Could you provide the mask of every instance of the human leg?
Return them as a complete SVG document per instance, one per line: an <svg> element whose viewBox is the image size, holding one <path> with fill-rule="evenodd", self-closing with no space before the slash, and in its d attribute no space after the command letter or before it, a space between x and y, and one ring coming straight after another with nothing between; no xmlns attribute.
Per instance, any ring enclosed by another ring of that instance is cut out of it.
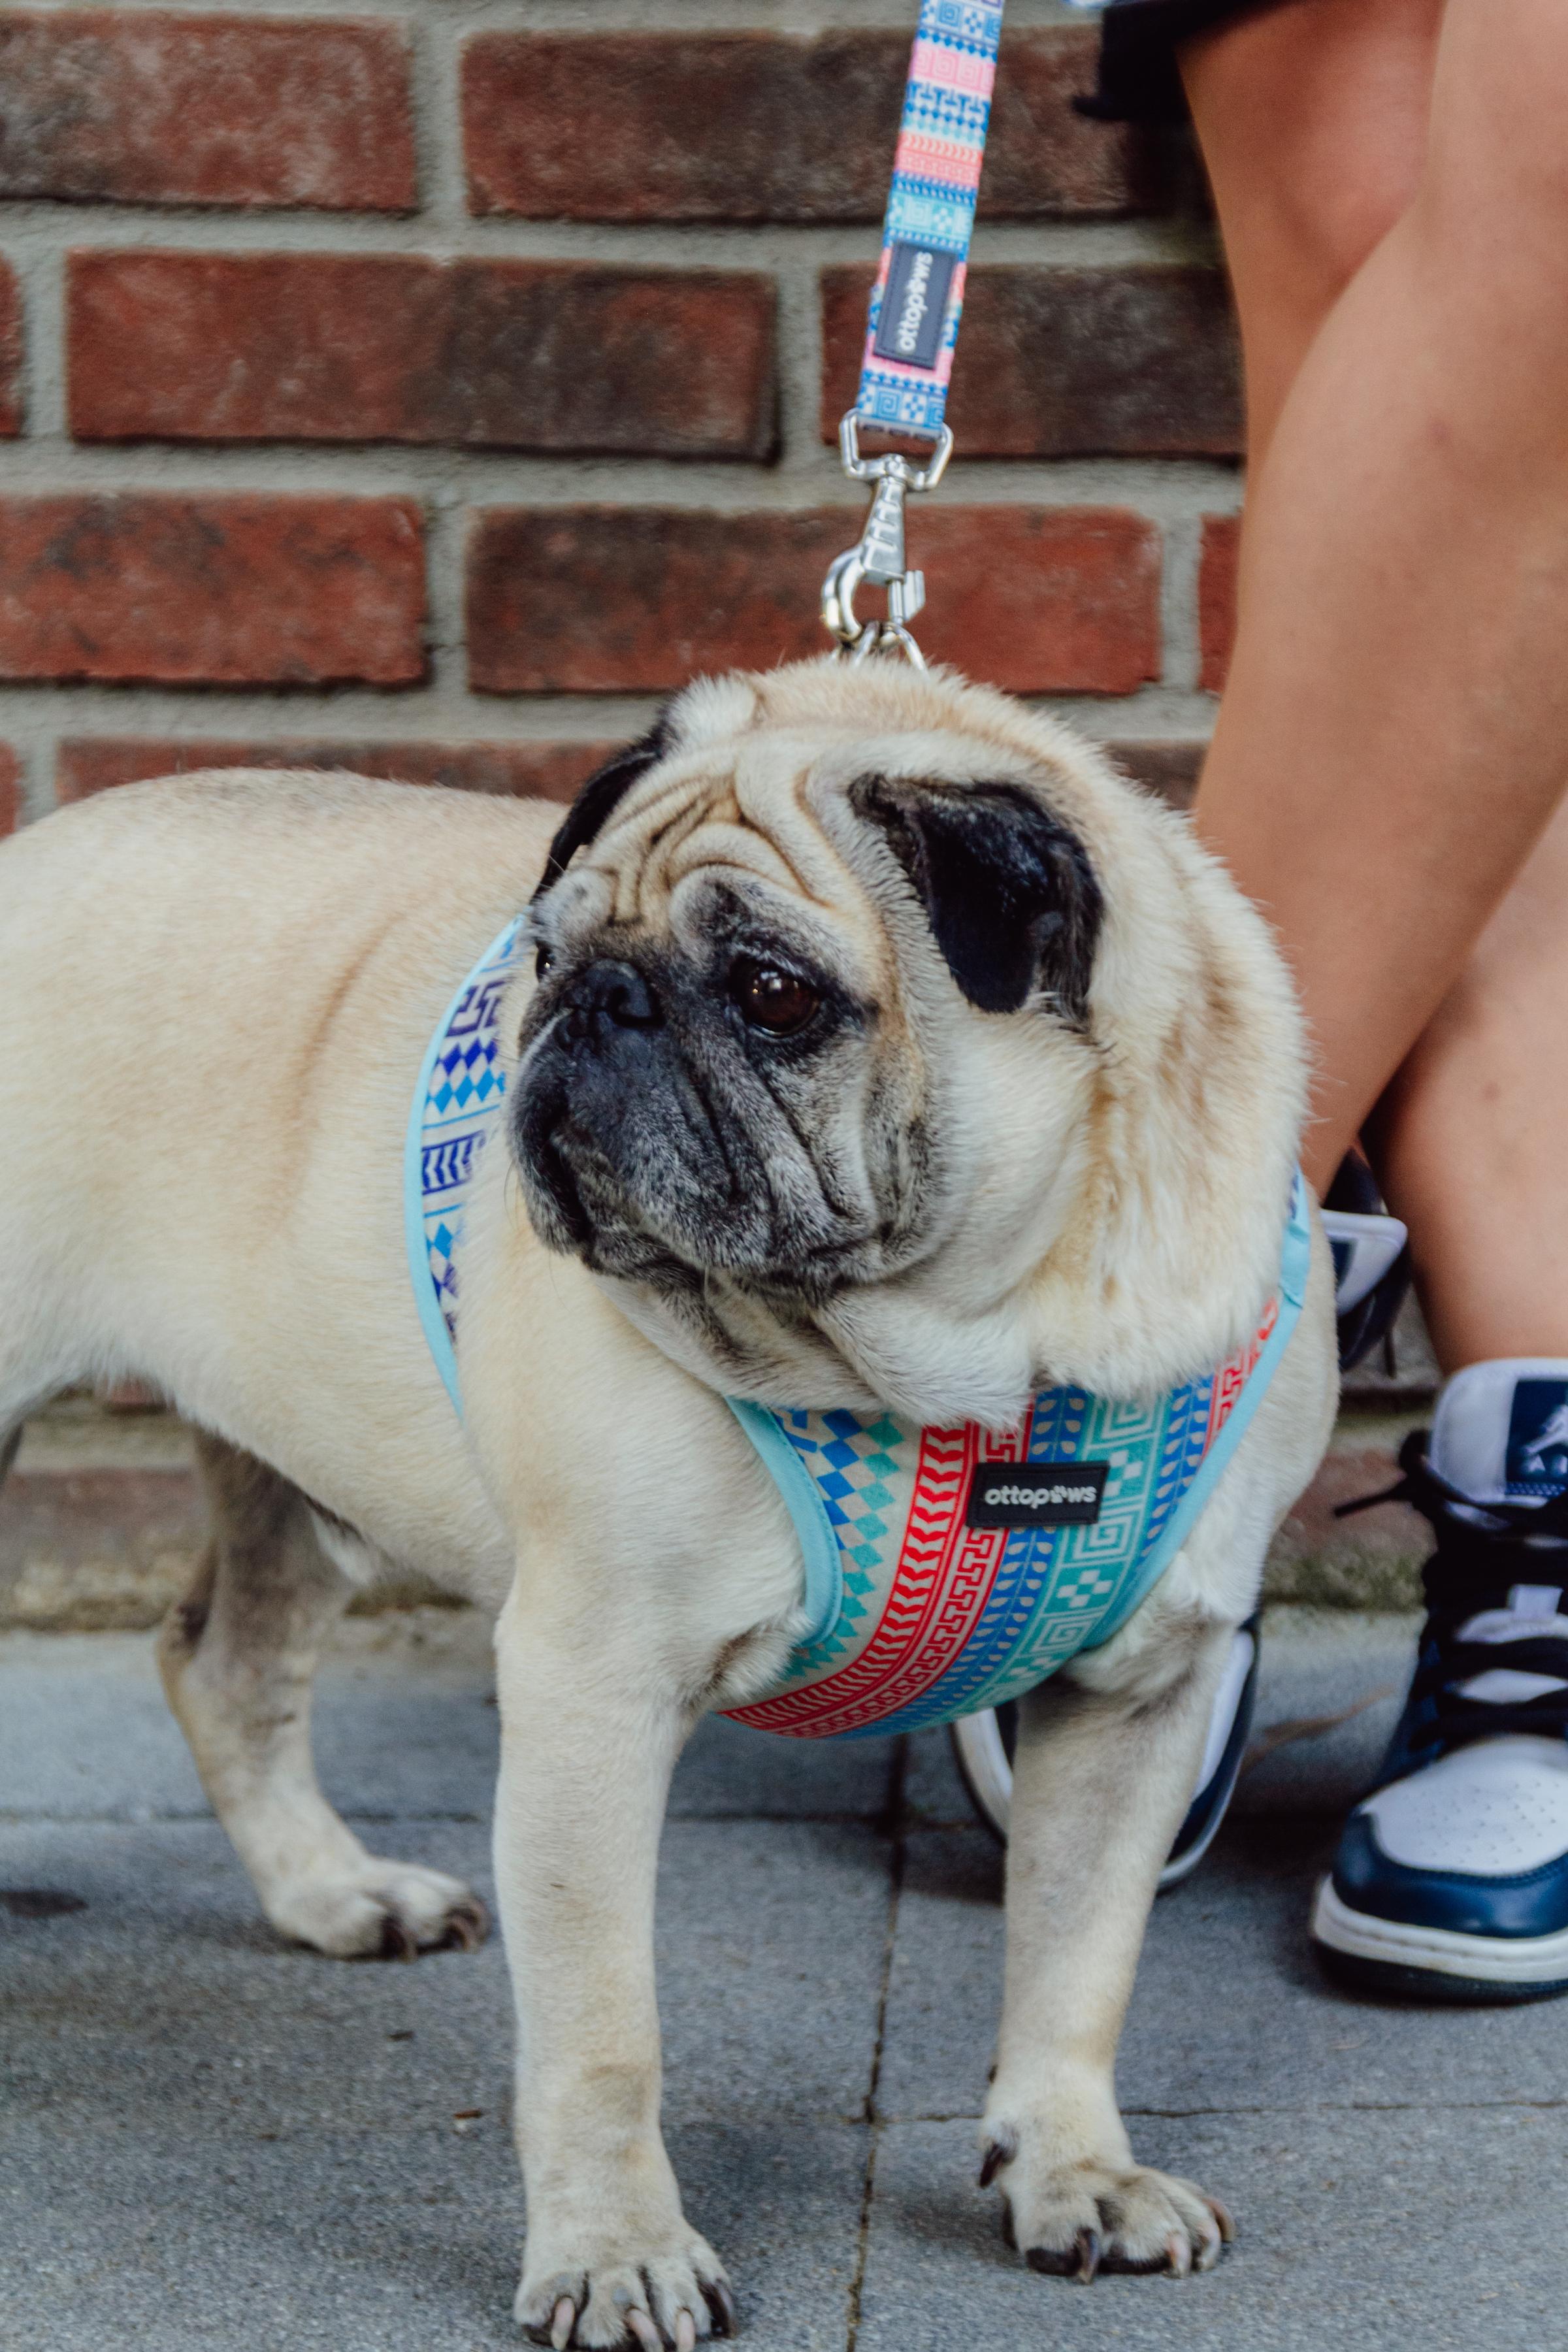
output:
<svg viewBox="0 0 1568 2352"><path fill-rule="evenodd" d="M1381 1100L1370 1137L1384 1183L1409 1223L1415 1272L1439 1361L1450 1371L1488 1359L1568 1352L1568 1120L1564 1115L1563 1011L1568 1004L1568 805L1563 805L1486 929L1466 966Z"/></svg>
<svg viewBox="0 0 1568 2352"><path fill-rule="evenodd" d="M1443 996L1551 816L1568 774L1568 680L1555 655L1568 598L1568 442L1559 389L1568 368L1568 186L1548 101L1568 74L1568 20L1543 0L1518 0L1507 12L1449 0L1434 58L1428 143L1402 212L1396 176L1380 172L1355 210L1321 206L1312 236L1299 223L1325 172L1322 129L1294 143L1313 160L1285 198L1247 208L1248 164L1288 92L1271 53L1248 110L1233 46L1272 26L1333 31L1340 0L1301 0L1191 44L1188 76L1227 235L1243 251L1238 289L1263 455L1250 492L1235 659L1196 811L1200 828L1275 921L1301 984L1322 1070L1308 1171L1321 1187ZM1350 258L1383 209L1395 213L1312 337L1270 432L1271 404L1302 321L1272 291L1294 267L1288 243L1322 254ZM1403 115L1388 151L1413 157L1414 29L1402 31ZM1346 132L1364 138L1368 126L1352 106Z"/></svg>
<svg viewBox="0 0 1568 2352"><path fill-rule="evenodd" d="M1237 657L1199 809L1210 838L1273 914L1297 968L1324 1069L1310 1170L1321 1184L1367 1114L1384 1189L1409 1221L1429 1318L1447 1367L1471 1366L1441 1399L1430 1459L1410 1457L1410 1494L1436 1533L1419 1672L1377 1790L1354 1813L1313 1915L1318 1944L1336 1969L1384 1988L1474 2000L1568 1990L1568 1537L1558 1533L1568 1451L1549 1442L1567 1412L1568 1307L1561 1258L1568 1089L1554 1055L1568 821L1556 808L1568 771L1552 653L1568 602L1568 446L1559 391L1568 350L1559 321L1568 190L1546 101L1568 66L1563 20L1534 0L1503 11L1450 0L1433 61L1428 134L1409 194L1311 336L1288 290L1332 281L1285 247L1289 206L1245 204L1247 190L1312 143L1263 136L1246 116L1243 32L1332 30L1333 0L1308 3L1217 37L1194 62L1194 100L1238 276L1258 462L1243 556ZM1412 155L1408 120L1392 150ZM1323 184L1298 171L1297 197Z"/></svg>

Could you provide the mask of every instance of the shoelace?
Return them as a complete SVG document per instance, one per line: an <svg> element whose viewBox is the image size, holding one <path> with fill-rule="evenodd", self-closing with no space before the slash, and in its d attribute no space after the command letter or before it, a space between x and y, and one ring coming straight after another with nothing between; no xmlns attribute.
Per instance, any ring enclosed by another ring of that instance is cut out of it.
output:
<svg viewBox="0 0 1568 2352"><path fill-rule="evenodd" d="M1568 1492L1535 1506L1504 1503L1478 1506L1433 1469L1426 1458L1426 1432L1413 1432L1397 1456L1402 1476L1388 1489L1337 1506L1338 1517L1388 1501L1405 1501L1429 1521L1436 1546L1422 1572L1428 1613L1402 1730L1407 1755L1396 1770L1477 1739L1512 1732L1568 1738L1568 1633L1524 1631L1501 1642L1465 1638L1463 1629L1489 1612L1509 1612L1512 1589L1522 1584L1557 1584L1568 1593ZM1527 1698L1497 1701L1468 1695L1462 1685L1498 1670L1557 1677L1563 1685ZM1466 1514L1480 1510L1490 1524L1482 1527Z"/></svg>

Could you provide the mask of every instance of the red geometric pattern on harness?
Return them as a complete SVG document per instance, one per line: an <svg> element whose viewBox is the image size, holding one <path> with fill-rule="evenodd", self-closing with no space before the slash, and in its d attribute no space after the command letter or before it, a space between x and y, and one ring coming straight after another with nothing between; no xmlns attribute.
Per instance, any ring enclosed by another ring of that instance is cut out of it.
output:
<svg viewBox="0 0 1568 2352"><path fill-rule="evenodd" d="M1005 1529L965 1528L962 1516L973 1470L981 1462L1022 1460L1028 1433L1028 1422L1014 1432L993 1434L972 1423L923 1429L911 1502L898 1563L880 1621L860 1654L826 1680L731 1712L755 1727L788 1733L807 1724L820 1737L887 1717L930 1687L960 1653L990 1590L1006 1538Z"/></svg>
<svg viewBox="0 0 1568 2352"><path fill-rule="evenodd" d="M1279 1299L1271 1297L1254 1339L1215 1374L1211 1402L1205 1452L1230 1416L1279 1320Z"/></svg>
<svg viewBox="0 0 1568 2352"><path fill-rule="evenodd" d="M968 1528L963 1517L973 1472L978 1464L1026 1459L1034 1419L1034 1407L1012 1433L989 1433L973 1423L923 1430L910 1506L897 1565L878 1625L859 1654L816 1683L726 1712L755 1727L792 1736L830 1737L886 1720L932 1687L953 1664L983 1614L1007 1541L1007 1529ZM1205 1454L1230 1416L1278 1319L1278 1301L1271 1299L1257 1334L1214 1378L1204 1450Z"/></svg>

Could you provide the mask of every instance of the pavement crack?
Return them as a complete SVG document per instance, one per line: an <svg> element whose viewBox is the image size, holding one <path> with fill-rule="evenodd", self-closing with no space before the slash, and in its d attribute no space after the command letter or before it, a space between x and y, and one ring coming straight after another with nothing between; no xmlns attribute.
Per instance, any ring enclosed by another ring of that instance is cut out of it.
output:
<svg viewBox="0 0 1568 2352"><path fill-rule="evenodd" d="M1523 2095L1486 2100L1379 2100L1316 2101L1310 2104L1271 2104L1184 2106L1121 2106L1123 2120L1184 2120L1363 2114L1421 2115L1568 2110L1568 2097L1528 2097ZM979 2109L915 2111L877 2116L876 2128L979 2122Z"/></svg>
<svg viewBox="0 0 1568 2352"><path fill-rule="evenodd" d="M863 2112L868 2134L858 2222L855 2268L847 2296L846 2352L856 2352L860 2324L861 2304L874 2198L877 2163L881 2126L878 2100L882 2069L891 1973L905 1870L908 1820L904 1799L909 1745L907 1737L899 1739L889 1777L886 1822L890 1839L889 1896L879 1987L872 2057Z"/></svg>
<svg viewBox="0 0 1568 2352"><path fill-rule="evenodd" d="M216 1816L205 1806L187 1811L129 1811L101 1813L59 1812L0 1808L0 1827L47 1826L71 1828L105 1827L138 1829L197 1824L216 1825ZM341 1811L339 1818L346 1822L378 1826L399 1825L414 1829L426 1825L488 1826L489 1816L473 1811Z"/></svg>

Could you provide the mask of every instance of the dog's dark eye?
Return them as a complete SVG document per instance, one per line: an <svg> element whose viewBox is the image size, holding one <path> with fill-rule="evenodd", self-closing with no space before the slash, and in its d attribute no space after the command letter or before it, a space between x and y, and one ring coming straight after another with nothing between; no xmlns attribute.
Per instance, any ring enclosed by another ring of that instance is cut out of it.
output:
<svg viewBox="0 0 1568 2352"><path fill-rule="evenodd" d="M748 1024L775 1036L791 1035L805 1028L816 1014L822 1001L818 992L794 973L750 958L740 958L731 971L730 986L731 997Z"/></svg>
<svg viewBox="0 0 1568 2352"><path fill-rule="evenodd" d="M536 978L542 979L552 966L555 959L553 950L546 945L541 944L536 950L535 964Z"/></svg>

